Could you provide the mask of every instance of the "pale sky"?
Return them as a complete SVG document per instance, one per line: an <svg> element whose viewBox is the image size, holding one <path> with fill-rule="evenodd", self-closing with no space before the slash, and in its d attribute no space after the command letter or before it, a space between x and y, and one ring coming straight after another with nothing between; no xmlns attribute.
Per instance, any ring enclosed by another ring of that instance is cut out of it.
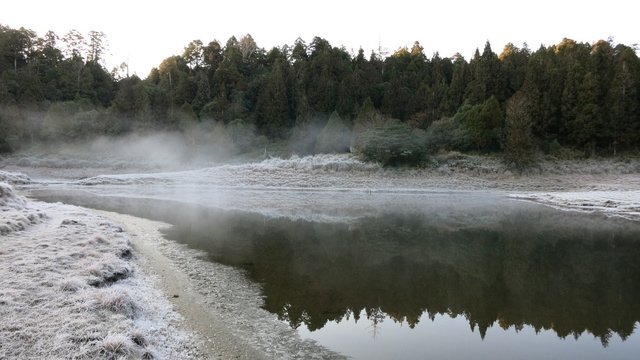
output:
<svg viewBox="0 0 640 360"><path fill-rule="evenodd" d="M329 0L313 1L270 0L200 1L193 0L153 1L120 0L104 1L73 0L28 0L24 1L4 1L0 13L0 24L17 28L22 26L34 30L41 36L50 29L61 36L74 28L85 34L90 30L103 31L107 36L110 53L106 64L109 69L124 61L129 61L131 71L144 78L151 69L167 57L181 53L189 41L200 38L205 44L216 38L223 45L231 35L238 37L250 33L260 47L269 48L286 44L292 45L299 36L309 44L315 35L328 39L333 46L343 46L355 52L362 46L367 55L380 44L391 52L404 45L410 47L417 39L430 57L436 50L443 57L459 52L468 59L477 47L482 48L488 39L495 53L499 53L508 41L520 46L526 41L533 51L541 45L557 44L564 36L589 43L612 36L616 43L632 44L640 43L639 6L632 0L584 1L541 0L534 1L469 0L426 2L402 0L368 1Z"/></svg>

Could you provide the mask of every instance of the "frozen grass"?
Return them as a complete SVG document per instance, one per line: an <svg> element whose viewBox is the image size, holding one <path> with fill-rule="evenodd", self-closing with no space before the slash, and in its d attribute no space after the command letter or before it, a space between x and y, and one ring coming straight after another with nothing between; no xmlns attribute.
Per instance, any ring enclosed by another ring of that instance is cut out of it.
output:
<svg viewBox="0 0 640 360"><path fill-rule="evenodd" d="M8 183L0 182L0 207L3 211L23 209L27 203L23 197L16 195L12 187Z"/></svg>
<svg viewBox="0 0 640 360"><path fill-rule="evenodd" d="M590 191L588 192L562 192L542 193L514 194L510 196L517 199L532 201L551 206L560 209L603 213L612 216L618 216L633 220L640 220L640 191Z"/></svg>
<svg viewBox="0 0 640 360"><path fill-rule="evenodd" d="M2 182L10 184L29 184L32 182L30 178L26 175L21 173L12 173L0 170L0 182Z"/></svg>
<svg viewBox="0 0 640 360"><path fill-rule="evenodd" d="M120 288L108 288L93 294L94 298L94 305L96 309L108 310L114 313L121 314L128 318L134 319L138 310L137 304L133 300L129 294L128 291Z"/></svg>
<svg viewBox="0 0 640 360"><path fill-rule="evenodd" d="M348 190L382 191L415 190L480 190L499 189L503 190L548 191L589 189L595 186L604 191L602 184L610 184L607 190L640 185L640 179L632 175L640 172L640 159L561 160L549 159L522 173L512 173L501 161L499 157L470 155L452 152L435 155L425 168L382 168L376 164L364 162L349 154L325 154L301 157L293 156L287 159L272 158L259 162L231 165L222 165L198 170L144 174L126 174L94 176L77 181L77 185L158 185L175 187L201 185L213 188L271 189Z"/></svg>
<svg viewBox="0 0 640 360"><path fill-rule="evenodd" d="M80 208L58 204L48 204L26 201L15 194L9 185L3 184L1 188L0 222L4 229L0 241L0 359L60 359L64 358L85 359L186 359L203 358L190 334L176 327L180 318L166 298L153 287L152 280L137 267L128 236L117 226Z"/></svg>
<svg viewBox="0 0 640 360"><path fill-rule="evenodd" d="M11 186L6 183L0 182L0 235L6 235L13 232L25 230L27 228L42 221L47 216L42 212L28 206L26 201L23 197L16 195Z"/></svg>
<svg viewBox="0 0 640 360"><path fill-rule="evenodd" d="M101 353L105 355L109 358L117 358L121 356L128 357L138 353L139 351L136 347L136 345L129 336L122 334L109 334L104 337L100 343Z"/></svg>
<svg viewBox="0 0 640 360"><path fill-rule="evenodd" d="M168 259L186 278L189 290L198 294L198 305L204 307L205 311L214 314L218 322L210 327L222 326L234 337L241 340L236 345L254 349L268 359L346 359L346 357L322 346L312 340L301 338L296 330L263 308L263 299L258 285L250 281L239 269L206 260L207 256L204 252L192 249L184 245L160 236L157 223L150 222L152 224L140 226L146 234L157 233L149 238L153 247ZM122 222L132 221L130 216L115 214L115 218ZM236 350L229 353L222 352L224 358L239 358ZM136 224L145 224L150 223L143 219L135 219Z"/></svg>
<svg viewBox="0 0 640 360"><path fill-rule="evenodd" d="M259 162L236 165L224 165L198 170L149 174L135 174L103 175L80 180L76 183L83 185L119 185L204 183L221 186L292 186L303 187L314 186L313 179L333 178L343 176L347 176L351 173L356 173L376 171L381 169L379 165L363 162L350 155L321 154L312 156L299 157L295 155L288 159L272 158Z"/></svg>

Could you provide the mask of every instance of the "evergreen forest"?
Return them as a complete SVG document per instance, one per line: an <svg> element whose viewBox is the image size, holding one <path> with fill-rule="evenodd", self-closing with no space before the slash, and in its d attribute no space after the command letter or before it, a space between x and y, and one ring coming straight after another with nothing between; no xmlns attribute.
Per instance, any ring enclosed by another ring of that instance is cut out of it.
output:
<svg viewBox="0 0 640 360"><path fill-rule="evenodd" d="M126 62L110 70L105 67L106 35L96 30L84 35L74 30L62 36L49 31L41 37L28 28L15 29L0 25L0 152L13 152L37 143L81 141L100 136L117 136L133 132L180 131L193 137L194 144L224 137L237 154L274 143L287 143L291 151L301 154L351 151L387 165L420 164L439 150L501 155L512 164L527 165L539 154L557 154L569 151L574 156L612 156L640 151L640 61L635 45L616 44L612 39L583 44L569 39L533 50L508 44L496 53L488 42L468 60L459 54L442 58L438 53L428 56L418 42L390 53L349 51L317 36L309 42L299 38L293 44L264 50L250 36L232 37L225 42L193 40L178 55L165 58L144 78L129 74Z"/></svg>

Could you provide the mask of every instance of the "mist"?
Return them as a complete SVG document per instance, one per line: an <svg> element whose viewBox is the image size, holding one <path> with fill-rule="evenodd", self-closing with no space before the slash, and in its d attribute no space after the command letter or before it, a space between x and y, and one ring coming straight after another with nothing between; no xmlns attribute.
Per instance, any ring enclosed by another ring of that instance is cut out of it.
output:
<svg viewBox="0 0 640 360"><path fill-rule="evenodd" d="M273 157L288 158L293 155L305 156L321 153L340 153L349 152L354 139L350 122L344 121L336 114L309 117L278 137L268 139L252 121L236 119L227 123L210 118L198 119L179 111L175 112L175 119L167 123L161 120L141 120L118 115L82 102L67 102L50 105L46 110L36 107L0 106L0 129L8 135L3 145L6 149L1 165L31 168L78 169L101 168L117 172L184 170L214 166L220 164L253 162Z"/></svg>

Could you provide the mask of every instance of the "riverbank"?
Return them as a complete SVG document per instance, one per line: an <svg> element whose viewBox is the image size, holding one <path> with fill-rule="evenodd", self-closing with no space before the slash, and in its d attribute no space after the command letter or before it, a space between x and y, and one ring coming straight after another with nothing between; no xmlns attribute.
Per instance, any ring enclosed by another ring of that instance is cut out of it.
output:
<svg viewBox="0 0 640 360"><path fill-rule="evenodd" d="M149 272L157 275L161 280L158 285L162 292L169 297L176 310L185 318L187 329L204 336L206 352L222 359L343 359L344 357L316 344L312 341L301 339L297 332L272 314L262 308L262 299L258 285L252 283L237 269L205 260L206 254L164 238L159 230L167 224L128 215L105 211L91 210L96 214L123 225L123 229L132 237L134 249L140 254L140 266Z"/></svg>
<svg viewBox="0 0 640 360"><path fill-rule="evenodd" d="M129 235L117 224L79 207L30 201L18 195L5 183L0 183L0 233L0 359L49 359L73 357L78 359L115 358L148 359L207 359L200 336L184 329L184 319L162 293L156 287L160 280L139 266L140 255L134 250Z"/></svg>
<svg viewBox="0 0 640 360"><path fill-rule="evenodd" d="M341 356L300 337L296 331L263 309L259 286L247 280L239 270L202 259L205 255L162 237L160 230L164 224L121 214L89 210L73 206L29 201L19 196L7 185L1 190L0 311L0 358L54 358L73 353L79 358L227 358L260 359L337 358ZM10 182L17 186L55 188L52 184L61 184L72 191L99 189L116 195L126 191L142 196L148 188L166 189L183 200L191 196L201 197L198 187L210 189L222 188L244 195L241 205L236 198L224 200L216 193L216 200L246 210L275 212L276 216L305 215L315 203L314 196L290 196L275 204L269 196L262 197L262 191L356 191L365 195L369 192L493 191L522 200L533 201L567 210L594 211L637 220L640 216L640 178L633 162L626 165L612 163L588 165L580 172L572 165L555 173L548 171L525 175L491 171L477 166L464 170L461 164L447 168L386 170L347 156L328 155L287 159L269 159L258 163L220 165L202 169L154 173L130 173L114 175L105 168L78 169L88 176L81 179L67 169L19 167L30 176L0 171L0 181ZM338 204L330 201L325 205L328 222L340 215Z"/></svg>
<svg viewBox="0 0 640 360"><path fill-rule="evenodd" d="M163 238L159 230L168 225L122 214L87 209L59 203L45 203L26 199L16 194L10 185L3 184L0 192L2 247L0 254L0 315L5 319L0 322L0 358L30 359L35 358L64 358L70 354L79 359L103 358L148 359L339 359L343 357L308 340L301 339L296 331L262 308L260 289L244 277L238 270L201 259L203 254ZM29 181L27 176L11 174L24 182Z"/></svg>
<svg viewBox="0 0 640 360"><path fill-rule="evenodd" d="M496 157L450 153L435 157L432 165L424 168L383 168L376 164L363 162L348 154L326 154L300 157L276 158L243 163L193 164L154 166L145 163L106 161L89 158L76 159L52 155L46 156L30 156L17 154L0 160L0 170L23 173L46 182L64 182L87 186L104 185L173 185L196 184L212 187L257 188L380 190L394 191L400 189L425 190L497 190L525 192L556 191L612 191L640 189L640 158L611 158L572 160L544 159L536 167L521 173L510 170Z"/></svg>

